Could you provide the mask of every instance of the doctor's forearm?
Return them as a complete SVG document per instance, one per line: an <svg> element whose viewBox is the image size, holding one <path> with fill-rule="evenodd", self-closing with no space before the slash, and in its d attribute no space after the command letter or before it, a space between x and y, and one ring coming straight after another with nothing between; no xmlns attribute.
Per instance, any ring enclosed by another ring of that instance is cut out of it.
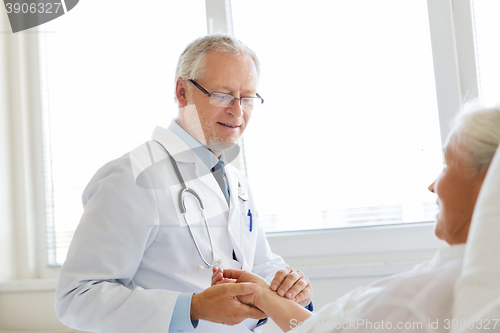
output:
<svg viewBox="0 0 500 333"><path fill-rule="evenodd" d="M293 301L280 296L268 288L259 290L260 294L256 297L254 305L266 313L283 331L288 332L293 328L291 324L305 321L308 318L313 315L312 313Z"/></svg>

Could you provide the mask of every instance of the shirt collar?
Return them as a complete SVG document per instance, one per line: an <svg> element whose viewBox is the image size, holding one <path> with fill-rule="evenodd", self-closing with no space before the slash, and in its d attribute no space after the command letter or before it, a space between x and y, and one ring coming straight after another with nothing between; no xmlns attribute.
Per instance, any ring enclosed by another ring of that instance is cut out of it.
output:
<svg viewBox="0 0 500 333"><path fill-rule="evenodd" d="M187 132L173 119L171 123L168 128L171 131L183 140L190 149L193 150L209 169L212 169L216 165L219 160L212 152L193 137Z"/></svg>

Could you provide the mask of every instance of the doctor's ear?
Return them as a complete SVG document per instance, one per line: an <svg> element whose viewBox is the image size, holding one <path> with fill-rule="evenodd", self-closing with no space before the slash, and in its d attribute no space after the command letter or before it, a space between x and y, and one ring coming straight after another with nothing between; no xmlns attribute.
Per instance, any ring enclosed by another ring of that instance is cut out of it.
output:
<svg viewBox="0 0 500 333"><path fill-rule="evenodd" d="M188 101L187 94L187 85L185 81L180 77L177 79L176 86L176 97L179 104L182 107L186 106Z"/></svg>

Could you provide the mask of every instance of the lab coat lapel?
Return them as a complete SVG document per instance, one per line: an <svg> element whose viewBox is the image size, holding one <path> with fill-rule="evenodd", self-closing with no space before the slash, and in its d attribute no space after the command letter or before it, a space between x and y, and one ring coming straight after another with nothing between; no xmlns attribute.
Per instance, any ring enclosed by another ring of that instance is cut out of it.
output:
<svg viewBox="0 0 500 333"><path fill-rule="evenodd" d="M242 229L241 218L242 213L240 209L238 193L238 184L240 181L234 171L232 166L226 168L226 173L228 180L230 192L230 206L228 222L228 229L233 248L237 258L241 265L241 268L247 270L251 270L248 264L242 251L241 245L243 241L242 237L244 230Z"/></svg>
<svg viewBox="0 0 500 333"><path fill-rule="evenodd" d="M226 173L230 194L230 204L229 217L229 221L233 221L232 224L234 224L235 218L239 218L240 212L238 201L238 184L239 180L235 174L231 169L231 167L226 167Z"/></svg>

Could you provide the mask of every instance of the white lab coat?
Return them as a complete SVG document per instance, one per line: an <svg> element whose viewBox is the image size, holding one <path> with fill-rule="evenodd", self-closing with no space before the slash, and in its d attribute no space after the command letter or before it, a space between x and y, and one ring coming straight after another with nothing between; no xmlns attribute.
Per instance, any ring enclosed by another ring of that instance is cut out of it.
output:
<svg viewBox="0 0 500 333"><path fill-rule="evenodd" d="M411 271L379 280L367 287L358 288L335 301L324 306L313 316L309 318L301 325L296 321L291 321L292 333L334 333L361 332L365 333L382 332L410 332L429 333L448 332L452 325L453 290L461 271L465 246L461 244L439 250L431 261L418 265Z"/></svg>
<svg viewBox="0 0 500 333"><path fill-rule="evenodd" d="M211 285L211 269L198 270L196 266L203 264L180 213L178 198L180 186L171 162L162 146L156 140L162 143L175 158L188 187L194 189L202 199L214 246L216 259L223 258L220 267L250 270L270 282L277 270L286 266L282 259L271 252L263 230L260 228L258 216L247 181L243 174L231 165L225 165L230 195L230 209L217 182L204 163L177 135L166 129L158 127L154 131L152 140L101 168L90 181L83 194L84 212L73 238L66 261L62 267L56 293L56 312L63 323L76 329L95 332L168 332L171 317L179 292L199 293ZM211 261L210 245L204 223L196 203L189 196L186 200L189 222L206 261ZM252 332L258 320L248 319L236 326L226 326L200 320L197 332ZM253 231L249 230L248 209L253 213ZM239 198L238 191L248 195L248 202ZM233 260L233 248L238 261Z"/></svg>

